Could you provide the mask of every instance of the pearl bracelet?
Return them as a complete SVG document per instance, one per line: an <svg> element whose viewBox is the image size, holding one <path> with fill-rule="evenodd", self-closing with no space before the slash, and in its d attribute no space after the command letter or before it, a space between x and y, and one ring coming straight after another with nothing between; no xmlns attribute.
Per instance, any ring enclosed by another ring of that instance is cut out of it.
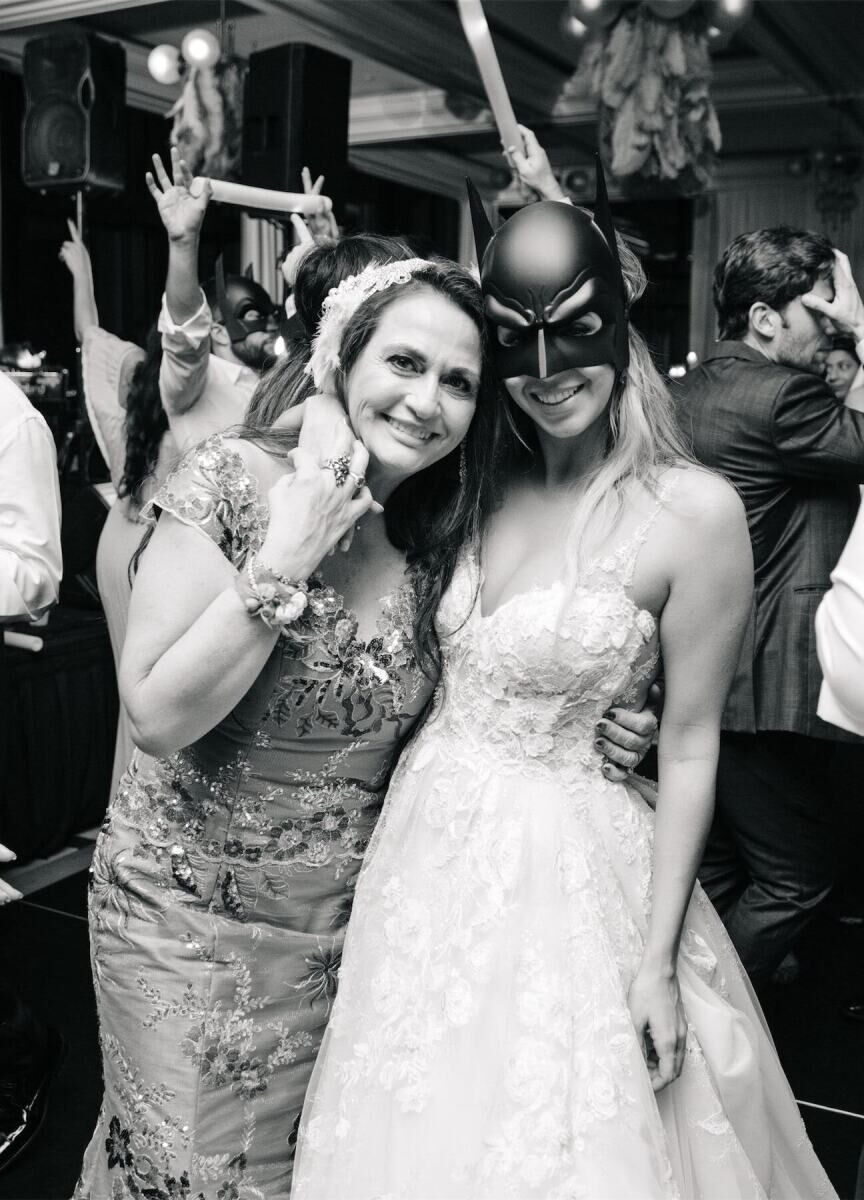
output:
<svg viewBox="0 0 864 1200"><path fill-rule="evenodd" d="M291 581L250 555L246 563L245 571L241 571L234 584L250 616L259 616L270 629L281 629L295 622L301 617L307 606L308 584L304 581Z"/></svg>

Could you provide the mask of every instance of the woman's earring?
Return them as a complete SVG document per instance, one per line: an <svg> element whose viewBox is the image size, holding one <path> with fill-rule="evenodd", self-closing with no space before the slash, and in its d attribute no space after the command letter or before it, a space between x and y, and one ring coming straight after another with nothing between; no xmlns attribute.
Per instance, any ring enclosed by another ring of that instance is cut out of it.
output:
<svg viewBox="0 0 864 1200"><path fill-rule="evenodd" d="M464 490L467 476L467 466L465 445L463 441L460 446L459 457L459 481L460 489Z"/></svg>

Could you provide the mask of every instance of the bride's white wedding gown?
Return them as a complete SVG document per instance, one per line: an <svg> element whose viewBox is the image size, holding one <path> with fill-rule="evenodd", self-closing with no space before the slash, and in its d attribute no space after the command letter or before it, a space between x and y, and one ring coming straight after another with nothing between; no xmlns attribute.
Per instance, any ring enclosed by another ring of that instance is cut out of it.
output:
<svg viewBox="0 0 864 1200"><path fill-rule="evenodd" d="M345 945L338 996L307 1098L292 1191L295 1200L553 1200L815 1200L836 1195L812 1150L753 993L718 917L698 885L688 910L679 958L679 980L689 1026L685 1062L680 1079L655 1096L627 1007L628 988L639 965L651 902L653 812L633 785L603 780L594 724L611 703L641 696L657 669L656 622L629 598L638 549L648 533L650 518L566 598L562 584L517 595L486 617L481 613L474 557L463 558L440 612L446 667L437 708L399 765L363 869Z"/></svg>

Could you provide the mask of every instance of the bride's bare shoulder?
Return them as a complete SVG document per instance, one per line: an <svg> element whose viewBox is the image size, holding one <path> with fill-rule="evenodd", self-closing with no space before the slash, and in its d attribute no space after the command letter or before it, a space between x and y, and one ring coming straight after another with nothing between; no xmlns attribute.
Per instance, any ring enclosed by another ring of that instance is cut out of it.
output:
<svg viewBox="0 0 864 1200"><path fill-rule="evenodd" d="M691 529L698 528L702 533L730 527L746 528L746 518L744 506L736 489L719 474L697 464L684 464L667 468L658 482L671 518L686 522Z"/></svg>

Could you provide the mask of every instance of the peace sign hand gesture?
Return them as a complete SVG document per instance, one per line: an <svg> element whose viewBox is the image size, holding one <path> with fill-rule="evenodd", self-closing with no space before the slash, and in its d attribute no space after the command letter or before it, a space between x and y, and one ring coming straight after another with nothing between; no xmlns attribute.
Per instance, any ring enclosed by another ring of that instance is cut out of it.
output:
<svg viewBox="0 0 864 1200"><path fill-rule="evenodd" d="M152 156L156 178L150 171L145 174L146 184L155 201L170 241L177 242L197 241L211 194L211 185L208 178L194 177L176 147L172 147L170 152L173 181L169 177L158 154Z"/></svg>
<svg viewBox="0 0 864 1200"><path fill-rule="evenodd" d="M321 208L318 213L308 215L306 219L313 238L329 237L339 241L339 229L332 211L332 206L326 198L322 198ZM313 184L309 167L303 166L301 173L301 178L305 195L320 196L325 179L324 175L319 175Z"/></svg>
<svg viewBox="0 0 864 1200"><path fill-rule="evenodd" d="M59 257L75 279L79 278L92 286L92 271L89 253L82 239L76 226L71 220L67 219L67 227L69 231L69 240L63 242L59 253Z"/></svg>

